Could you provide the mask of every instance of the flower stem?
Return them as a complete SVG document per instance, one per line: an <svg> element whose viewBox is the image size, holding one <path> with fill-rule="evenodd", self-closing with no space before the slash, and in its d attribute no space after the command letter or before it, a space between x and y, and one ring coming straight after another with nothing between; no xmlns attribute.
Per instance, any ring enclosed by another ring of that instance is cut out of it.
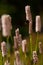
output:
<svg viewBox="0 0 43 65"><path fill-rule="evenodd" d="M42 58L42 53L41 55L41 65L43 65L43 64L42 61L43 63Z"/></svg>
<svg viewBox="0 0 43 65"><path fill-rule="evenodd" d="M3 60L4 58L2 56L2 65L4 65L4 61Z"/></svg>
<svg viewBox="0 0 43 65"><path fill-rule="evenodd" d="M35 51L36 50L37 52L38 48L38 33L37 31L36 43Z"/></svg>
<svg viewBox="0 0 43 65"><path fill-rule="evenodd" d="M32 61L32 35L30 33L30 53L31 57L30 55Z"/></svg>

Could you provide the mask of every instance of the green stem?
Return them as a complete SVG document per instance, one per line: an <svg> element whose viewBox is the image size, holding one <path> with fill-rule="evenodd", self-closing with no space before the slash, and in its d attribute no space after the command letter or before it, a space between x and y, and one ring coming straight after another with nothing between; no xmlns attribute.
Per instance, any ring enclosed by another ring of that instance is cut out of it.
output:
<svg viewBox="0 0 43 65"><path fill-rule="evenodd" d="M7 37L7 46L9 45L9 37ZM7 47L8 52L9 54L10 52L10 51L9 47Z"/></svg>
<svg viewBox="0 0 43 65"><path fill-rule="evenodd" d="M26 52L25 54L25 59L26 65L27 65L27 60L28 62Z"/></svg>
<svg viewBox="0 0 43 65"><path fill-rule="evenodd" d="M11 45L10 51L13 52L13 43L12 34L11 36L11 42L10 47Z"/></svg>
<svg viewBox="0 0 43 65"><path fill-rule="evenodd" d="M30 49L31 59L32 61L32 35L30 33Z"/></svg>
<svg viewBox="0 0 43 65"><path fill-rule="evenodd" d="M38 46L38 32L37 32L36 43L35 51L36 50L37 52Z"/></svg>
<svg viewBox="0 0 43 65"><path fill-rule="evenodd" d="M7 45L9 42L9 37L7 37Z"/></svg>
<svg viewBox="0 0 43 65"><path fill-rule="evenodd" d="M3 59L4 59L2 56L2 65L4 65Z"/></svg>
<svg viewBox="0 0 43 65"><path fill-rule="evenodd" d="M41 56L41 65L43 65L42 62L43 62L42 59L42 53Z"/></svg>

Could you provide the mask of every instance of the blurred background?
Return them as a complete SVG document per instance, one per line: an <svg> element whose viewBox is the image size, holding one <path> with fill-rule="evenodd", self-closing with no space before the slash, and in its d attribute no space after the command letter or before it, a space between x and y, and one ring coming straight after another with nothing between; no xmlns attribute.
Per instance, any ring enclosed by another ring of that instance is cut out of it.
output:
<svg viewBox="0 0 43 65"><path fill-rule="evenodd" d="M41 16L42 30L43 33L43 4L42 0L0 0L0 18L1 16L1 15L6 14L7 14L11 15L12 19L12 25L13 27L12 32L14 36L14 32L17 27L21 28L20 29L21 34L25 36L29 35L28 34L28 28L29 24L28 26L28 21L26 21L25 12L25 7L26 5L30 5L31 6L31 10L33 22L33 30L35 33L35 17L36 15L40 15Z"/></svg>

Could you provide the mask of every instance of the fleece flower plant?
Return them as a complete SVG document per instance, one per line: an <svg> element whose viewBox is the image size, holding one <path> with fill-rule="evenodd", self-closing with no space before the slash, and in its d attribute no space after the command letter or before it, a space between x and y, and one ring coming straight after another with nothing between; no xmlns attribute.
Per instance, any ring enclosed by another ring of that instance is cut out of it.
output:
<svg viewBox="0 0 43 65"><path fill-rule="evenodd" d="M27 58L29 55L30 62L30 64L32 60L33 61L33 65L37 64L38 60L38 54L37 56L38 49L39 47L39 53L42 54L42 46L40 41L39 43L39 39L38 35L39 37L39 32L41 32L41 19L40 15L37 15L35 19L36 25L35 26L36 36L36 40L35 49L33 51L33 47L32 44L33 46L32 41L33 41L32 36L32 30L33 32L32 27L32 22L33 24L32 19L32 17L31 10L29 5L25 6L26 20L28 20L29 24L29 46L30 44L29 49L29 53L27 52L28 50L27 46L28 48L27 44L28 46L27 41L25 38L23 41L22 36L20 33L19 29L18 27L15 31L15 34L16 35L12 36L11 35L12 26L11 21L11 16L7 14L5 14L1 16L2 30L2 36L6 38L7 38L7 42L3 41L1 44L2 56L2 58L6 56L7 54L7 50L10 50L6 48L9 47L7 45L9 42L9 38L11 37L10 42L11 42L12 38L13 37L13 41L15 41L11 43L15 43L14 44L14 46L10 44L11 46L10 45L11 50L13 46L13 48L15 53L15 56L14 65L22 65L21 61L21 57L19 55L20 52L22 57L23 53L24 55L23 62L25 60L25 61L24 63L27 65L28 62L26 64L26 62L29 59ZM38 45L39 45L39 46L38 47ZM42 56L41 57L42 59ZM42 62L41 63L42 65Z"/></svg>

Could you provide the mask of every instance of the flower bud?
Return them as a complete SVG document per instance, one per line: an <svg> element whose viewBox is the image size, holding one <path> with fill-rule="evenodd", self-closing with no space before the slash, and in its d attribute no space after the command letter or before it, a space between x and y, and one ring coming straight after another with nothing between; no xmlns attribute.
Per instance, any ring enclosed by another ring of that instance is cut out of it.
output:
<svg viewBox="0 0 43 65"><path fill-rule="evenodd" d="M30 22L32 22L32 18L30 8L30 6L28 5L26 6L25 7L26 19L27 20Z"/></svg>
<svg viewBox="0 0 43 65"><path fill-rule="evenodd" d="M36 18L36 32L40 32L41 30L41 19L39 15L37 15Z"/></svg>
<svg viewBox="0 0 43 65"><path fill-rule="evenodd" d="M38 60L37 53L36 51L33 51L33 63L36 64Z"/></svg>
<svg viewBox="0 0 43 65"><path fill-rule="evenodd" d="M3 57L7 54L7 50L6 43L3 41L1 44L2 55Z"/></svg>
<svg viewBox="0 0 43 65"><path fill-rule="evenodd" d="M43 49L42 42L39 42L39 53L41 54L43 51Z"/></svg>
<svg viewBox="0 0 43 65"><path fill-rule="evenodd" d="M27 42L25 38L23 41L22 39L22 50L24 54L27 50Z"/></svg>
<svg viewBox="0 0 43 65"><path fill-rule="evenodd" d="M11 19L10 15L5 15L7 14L1 16L2 26L2 32L3 36L10 36L10 34L12 27L11 23Z"/></svg>

